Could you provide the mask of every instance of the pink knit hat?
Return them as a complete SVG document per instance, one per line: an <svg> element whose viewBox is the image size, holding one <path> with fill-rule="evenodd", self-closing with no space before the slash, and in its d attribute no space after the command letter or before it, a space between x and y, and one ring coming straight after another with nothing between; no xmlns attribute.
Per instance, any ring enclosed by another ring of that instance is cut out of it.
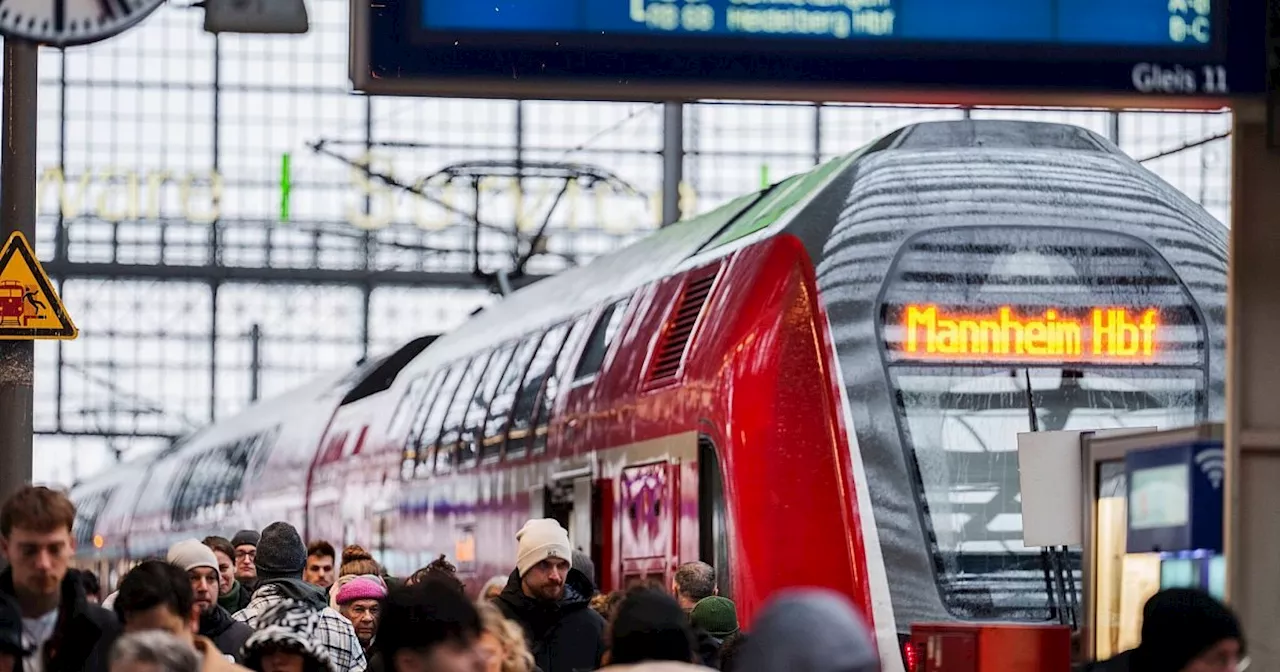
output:
<svg viewBox="0 0 1280 672"><path fill-rule="evenodd" d="M360 577L349 582L341 588L337 595L336 602L340 605L346 605L359 600L381 600L386 598L387 592L385 588L376 582L366 578Z"/></svg>

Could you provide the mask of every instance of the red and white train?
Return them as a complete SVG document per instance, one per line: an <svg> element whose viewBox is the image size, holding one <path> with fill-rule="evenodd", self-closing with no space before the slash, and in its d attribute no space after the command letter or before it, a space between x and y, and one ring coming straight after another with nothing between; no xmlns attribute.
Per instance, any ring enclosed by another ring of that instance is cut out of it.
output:
<svg viewBox="0 0 1280 672"><path fill-rule="evenodd" d="M1090 131L1058 124L969 120L908 125L852 153L517 292L436 341L421 340L357 370L327 377L200 431L160 454L118 467L76 488L82 560L117 572L131 560L160 553L174 540L292 520L309 539L364 543L395 573L404 574L445 552L476 585L513 567L516 531L528 517L558 517L594 559L603 590L670 576L679 563L698 558L713 564L746 625L772 592L793 585L825 585L851 596L874 624L887 669L902 669L901 638L913 622L959 620L1043 621L1051 618L1040 550L1022 547L1015 439L1035 414L1039 429L1185 425L1223 417L1226 229L1194 203Z"/></svg>

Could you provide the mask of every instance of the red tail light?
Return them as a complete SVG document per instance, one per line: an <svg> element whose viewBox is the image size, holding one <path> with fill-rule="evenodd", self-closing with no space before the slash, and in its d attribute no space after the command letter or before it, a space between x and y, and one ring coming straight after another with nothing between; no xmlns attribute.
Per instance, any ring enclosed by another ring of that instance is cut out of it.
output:
<svg viewBox="0 0 1280 672"><path fill-rule="evenodd" d="M919 672L919 661L920 653L916 644L909 640L902 642L902 653L906 672Z"/></svg>

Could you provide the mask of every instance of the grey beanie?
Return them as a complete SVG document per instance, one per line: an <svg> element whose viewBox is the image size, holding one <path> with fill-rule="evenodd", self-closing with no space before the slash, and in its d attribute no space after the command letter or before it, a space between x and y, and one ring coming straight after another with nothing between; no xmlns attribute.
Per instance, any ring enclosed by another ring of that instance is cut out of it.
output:
<svg viewBox="0 0 1280 672"><path fill-rule="evenodd" d="M301 577L307 561L307 550L297 530L287 522L275 522L264 529L257 547L255 565L260 579Z"/></svg>
<svg viewBox="0 0 1280 672"><path fill-rule="evenodd" d="M260 535L257 531L251 530L241 530L232 538L231 543L233 548L238 548L243 545L258 546L260 541Z"/></svg>

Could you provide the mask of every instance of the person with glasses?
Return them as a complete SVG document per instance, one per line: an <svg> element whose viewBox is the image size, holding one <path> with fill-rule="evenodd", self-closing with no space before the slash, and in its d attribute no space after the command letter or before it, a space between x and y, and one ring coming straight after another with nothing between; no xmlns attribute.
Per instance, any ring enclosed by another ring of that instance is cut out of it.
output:
<svg viewBox="0 0 1280 672"><path fill-rule="evenodd" d="M1228 607L1204 591L1188 588L1172 588L1158 592L1148 600L1144 607L1140 643L1138 647L1086 668L1090 672L1242 672L1249 667L1245 640L1238 619Z"/></svg>

